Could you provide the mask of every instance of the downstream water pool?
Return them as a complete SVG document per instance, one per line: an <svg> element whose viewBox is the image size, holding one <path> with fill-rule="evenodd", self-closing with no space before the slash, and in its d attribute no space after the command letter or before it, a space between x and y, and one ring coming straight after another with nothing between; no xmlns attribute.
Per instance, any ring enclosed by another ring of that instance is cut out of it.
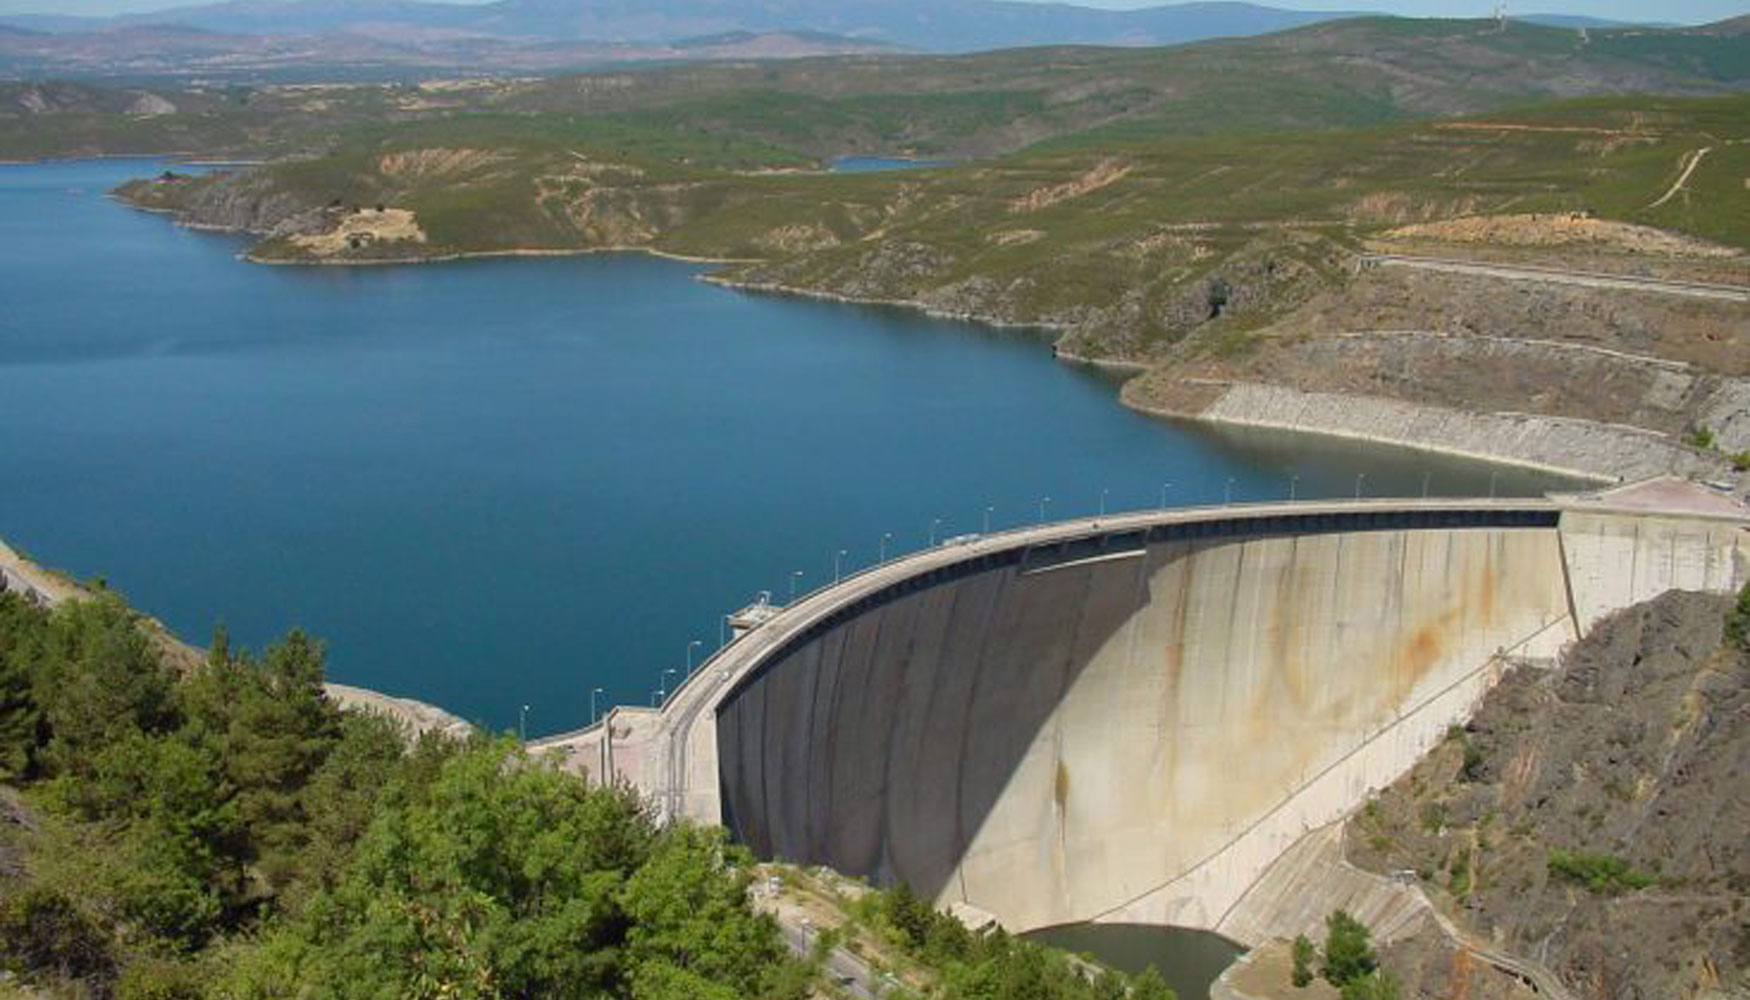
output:
<svg viewBox="0 0 1750 1000"><path fill-rule="evenodd" d="M1207 1000L1210 986L1245 949L1212 932L1183 928L1126 924L1075 924L1037 930L1024 935L1028 940L1080 954L1086 954L1111 967L1136 975L1153 966L1181 1000Z"/></svg>
<svg viewBox="0 0 1750 1000"><path fill-rule="evenodd" d="M1136 507L1175 504L1283 496L1293 475L1301 496L1351 495L1362 472L1369 495L1487 491L1492 467L1405 451L1286 435L1213 431L1149 419L1118 407L1107 378L1054 362L1044 339L895 311L735 293L696 281L700 267L634 256L507 260L361 269L260 267L237 261L240 240L188 231L105 198L115 183L163 168L153 161L100 161L0 169L0 535L49 565L106 580L182 635L200 643L221 620L238 643L258 646L296 625L328 640L333 678L433 702L495 728L515 727L524 704L530 736L583 724L593 686L609 701L640 703L719 640L719 615L770 589L780 600L875 558L952 534L994 528L1051 518ZM1503 495L1547 488L1549 478L1501 468L1495 486Z"/></svg>

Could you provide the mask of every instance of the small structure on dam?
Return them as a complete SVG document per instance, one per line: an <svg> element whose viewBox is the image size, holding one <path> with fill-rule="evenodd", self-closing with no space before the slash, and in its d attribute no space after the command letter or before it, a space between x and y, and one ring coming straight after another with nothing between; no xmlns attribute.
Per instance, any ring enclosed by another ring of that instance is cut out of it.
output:
<svg viewBox="0 0 1750 1000"><path fill-rule="evenodd" d="M1318 833L1407 769L1516 662L1547 662L1603 615L1672 588L1724 591L1750 581L1750 511L1692 487L1666 483L1544 500L1378 501L1254 505L1158 512L1048 525L931 549L855 575L782 611L711 658L660 710L619 709L594 728L542 743L569 750L580 768L634 782L671 814L724 824L759 854L909 885L943 904L968 903L1017 931L1081 921L1168 924L1219 930L1247 943L1277 930L1243 904L1250 892L1285 892L1294 873L1266 875L1281 858L1306 856Z"/></svg>

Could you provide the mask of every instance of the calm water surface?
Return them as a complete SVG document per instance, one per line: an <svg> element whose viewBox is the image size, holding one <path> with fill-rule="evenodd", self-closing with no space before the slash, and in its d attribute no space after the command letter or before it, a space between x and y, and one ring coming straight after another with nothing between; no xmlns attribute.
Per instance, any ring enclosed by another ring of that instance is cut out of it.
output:
<svg viewBox="0 0 1750 1000"><path fill-rule="evenodd" d="M951 161L939 159L928 159L863 156L845 156L832 161L832 171L843 173L864 173L935 168L949 165Z"/></svg>
<svg viewBox="0 0 1750 1000"><path fill-rule="evenodd" d="M684 669L690 640L716 646L719 615L766 589L786 598L794 570L804 590L828 581L839 549L844 569L867 564L888 532L892 550L926 544L929 534L978 531L988 504L995 528L1035 520L1043 495L1052 518L1123 508L1175 503L1220 501L1281 496L1295 474L1302 495L1351 495L1361 471L1369 494L1419 493L1426 473L1436 494L1487 491L1491 468L1400 451L1268 434L1213 433L1147 419L1118 407L1108 380L1053 362L1044 340L899 312L739 294L700 283L692 266L634 256L492 261L372 269L270 268L238 262L239 240L190 232L106 200L105 190L161 164L111 161L0 168L0 535L52 566L106 580L185 637L201 642L221 620L237 642L258 646L297 625L329 640L333 678L431 701L494 727L512 727L526 703L530 735L582 724L594 685L614 701L647 703L669 670ZM1533 491L1548 480L1502 469L1501 493Z"/></svg>
<svg viewBox="0 0 1750 1000"><path fill-rule="evenodd" d="M1076 924L1043 929L1025 935L1026 939L1081 954L1087 954L1110 967L1135 974L1153 966L1181 1000L1207 1000L1210 986L1244 950L1219 935L1205 931L1159 926L1115 924Z"/></svg>

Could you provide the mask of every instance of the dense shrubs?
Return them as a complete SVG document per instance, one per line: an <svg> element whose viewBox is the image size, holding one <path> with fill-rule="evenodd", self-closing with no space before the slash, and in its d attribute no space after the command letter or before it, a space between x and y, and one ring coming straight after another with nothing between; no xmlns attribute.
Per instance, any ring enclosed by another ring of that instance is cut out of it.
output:
<svg viewBox="0 0 1750 1000"><path fill-rule="evenodd" d="M1617 856L1597 852L1552 850L1549 854L1547 864L1552 876L1583 886L1593 893L1611 895L1647 888L1655 883L1653 876L1633 869L1627 861Z"/></svg>
<svg viewBox="0 0 1750 1000"><path fill-rule="evenodd" d="M24 788L36 834L0 824L0 849L23 858L23 875L0 878L0 965L30 980L128 1000L337 997L583 997L793 1000L805 994L810 972L786 957L773 926L748 908L746 858L712 833L685 826L660 828L630 792L595 789L525 756L513 742L423 740L409 747L393 723L340 712L323 694L321 645L296 632L258 657L233 653L221 632L207 660L181 675L169 668L123 602L108 593L49 611L0 593L0 776Z"/></svg>
<svg viewBox="0 0 1750 1000"><path fill-rule="evenodd" d="M1725 629L1725 636L1727 641L1746 651L1750 651L1750 584L1746 584L1740 593L1734 609L1728 614Z"/></svg>
<svg viewBox="0 0 1750 1000"><path fill-rule="evenodd" d="M1342 1000L1399 1000L1401 993L1397 980L1381 969L1368 928L1342 909L1328 915L1320 974L1327 982L1339 989ZM1293 941L1291 953L1292 959L1291 984L1297 988L1306 988L1313 982L1312 965L1318 957L1318 950L1304 934Z"/></svg>
<svg viewBox="0 0 1750 1000"><path fill-rule="evenodd" d="M999 929L976 934L953 916L936 910L902 885L882 891L877 898L878 920L895 944L920 963L940 973L943 983L941 1000L1171 1000L1175 995L1152 968L1133 978L1105 970L1095 972L1065 954L1014 938Z"/></svg>

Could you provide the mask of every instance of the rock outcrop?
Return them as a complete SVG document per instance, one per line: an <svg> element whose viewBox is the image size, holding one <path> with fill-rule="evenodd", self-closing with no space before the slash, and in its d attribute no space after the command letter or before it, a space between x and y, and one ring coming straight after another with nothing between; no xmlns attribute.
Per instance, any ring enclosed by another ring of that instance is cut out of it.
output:
<svg viewBox="0 0 1750 1000"><path fill-rule="evenodd" d="M1412 870L1439 907L1480 939L1543 963L1579 998L1650 1000L1750 996L1750 839L1750 798L1743 795L1743 776L1750 771L1750 653L1721 641L1730 597L1672 592L1608 618L1569 651L1556 671L1520 668L1492 691L1473 720L1351 820L1345 841L1352 861L1378 872ZM1453 963L1422 957L1399 968L1420 996L1458 995Z"/></svg>

